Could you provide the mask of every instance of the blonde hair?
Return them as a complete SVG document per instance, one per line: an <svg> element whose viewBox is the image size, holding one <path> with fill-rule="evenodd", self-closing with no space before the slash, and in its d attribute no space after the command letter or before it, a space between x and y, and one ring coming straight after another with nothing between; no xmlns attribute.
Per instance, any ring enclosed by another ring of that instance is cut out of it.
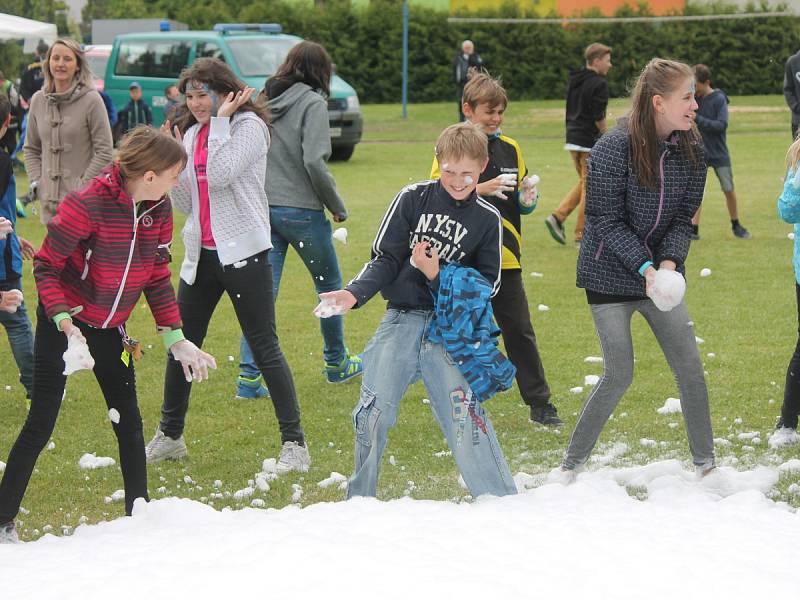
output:
<svg viewBox="0 0 800 600"><path fill-rule="evenodd" d="M786 155L787 164L793 171L797 172L797 166L800 161L800 134L790 146Z"/></svg>
<svg viewBox="0 0 800 600"><path fill-rule="evenodd" d="M476 160L481 163L485 162L488 157L488 137L477 126L465 122L449 126L441 133L436 143L435 154L440 165L445 161L458 161L465 158Z"/></svg>
<svg viewBox="0 0 800 600"><path fill-rule="evenodd" d="M657 186L657 174L659 159L659 140L656 128L656 112L651 99L656 95L667 96L676 91L678 85L687 79L694 81L694 71L684 63L668 59L652 58L644 68L635 83L631 96L632 107L628 117L628 132L630 140L630 152L632 171L636 174L638 183L643 186L653 188ZM679 150L694 166L698 163L696 147L701 139L695 124L687 131L676 131Z"/></svg>
<svg viewBox="0 0 800 600"><path fill-rule="evenodd" d="M94 89L93 75L85 58L84 52L80 45L75 41L69 38L59 38L49 48L45 56L42 67L42 73L44 78L43 89L46 93L53 93L55 90L55 86L49 66L50 58L54 48L59 44L72 51L76 58L77 69L72 82L76 81L81 85L89 89Z"/></svg>
<svg viewBox="0 0 800 600"><path fill-rule="evenodd" d="M499 79L494 78L486 72L471 68L468 81L463 91L462 102L468 104L473 111L479 104L488 104L489 108L492 109L501 105L505 108L508 104L508 100L506 92Z"/></svg>
<svg viewBox="0 0 800 600"><path fill-rule="evenodd" d="M141 176L150 171L160 174L180 163L184 168L188 160L186 152L182 144L169 134L145 125L139 125L125 136L120 144L116 160L123 178L131 180Z"/></svg>

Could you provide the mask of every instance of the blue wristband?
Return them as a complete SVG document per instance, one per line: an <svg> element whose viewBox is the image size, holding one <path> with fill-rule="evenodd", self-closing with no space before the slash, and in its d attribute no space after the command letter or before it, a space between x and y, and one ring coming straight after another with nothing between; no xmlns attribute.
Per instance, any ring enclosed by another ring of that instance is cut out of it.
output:
<svg viewBox="0 0 800 600"><path fill-rule="evenodd" d="M647 260L641 267L640 267L638 271L641 276L644 276L645 271L650 267L654 266L652 261Z"/></svg>

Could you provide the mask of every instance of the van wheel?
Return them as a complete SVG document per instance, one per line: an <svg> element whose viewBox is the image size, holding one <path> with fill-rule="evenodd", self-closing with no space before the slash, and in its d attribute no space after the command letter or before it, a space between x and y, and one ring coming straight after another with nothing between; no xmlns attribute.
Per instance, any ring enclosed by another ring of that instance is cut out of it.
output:
<svg viewBox="0 0 800 600"><path fill-rule="evenodd" d="M339 146L333 147L331 157L331 161L346 161L350 159L354 151L355 147L354 144L350 146Z"/></svg>

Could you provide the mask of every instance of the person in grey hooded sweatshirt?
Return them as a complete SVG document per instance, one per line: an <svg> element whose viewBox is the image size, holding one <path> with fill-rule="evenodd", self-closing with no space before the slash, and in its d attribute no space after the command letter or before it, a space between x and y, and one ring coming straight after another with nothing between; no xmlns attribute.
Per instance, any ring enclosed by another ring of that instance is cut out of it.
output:
<svg viewBox="0 0 800 600"><path fill-rule="evenodd" d="M269 205L272 245L269 258L273 271L273 294L276 299L288 246L293 247L312 276L317 293L328 292L342 288L342 279L332 240L332 226L325 214L327 208L336 223L347 220L347 211L326 163L331 153L330 133L326 100L332 74L332 61L324 47L314 42L303 41L292 48L283 63L268 81L262 93L267 102L270 113L273 142L267 163L265 186ZM324 343L325 374L329 383L340 383L362 374L363 365L360 356L350 354L344 343L343 316L334 316L319 320ZM242 337L240 372L237 382L237 398L252 398L268 395L246 340Z"/></svg>

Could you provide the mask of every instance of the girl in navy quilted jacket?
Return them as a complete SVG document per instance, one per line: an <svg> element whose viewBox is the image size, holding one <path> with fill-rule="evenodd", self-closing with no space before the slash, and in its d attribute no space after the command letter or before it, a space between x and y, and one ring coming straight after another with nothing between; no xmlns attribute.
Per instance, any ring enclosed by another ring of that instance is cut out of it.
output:
<svg viewBox="0 0 800 600"><path fill-rule="evenodd" d="M636 81L629 116L595 145L590 156L586 202L586 227L577 267L577 286L585 289L604 357L604 374L585 403L562 464L562 470L572 472L586 462L607 420L632 381L634 362L630 320L637 311L647 320L677 380L692 459L698 473L704 475L713 469L715 462L706 383L692 325L683 300L670 310L660 310L650 298L655 288L657 270L683 271L690 244L691 218L701 203L706 175L706 165L700 137L694 123L696 107L693 71L683 63L656 58L650 61Z"/></svg>

